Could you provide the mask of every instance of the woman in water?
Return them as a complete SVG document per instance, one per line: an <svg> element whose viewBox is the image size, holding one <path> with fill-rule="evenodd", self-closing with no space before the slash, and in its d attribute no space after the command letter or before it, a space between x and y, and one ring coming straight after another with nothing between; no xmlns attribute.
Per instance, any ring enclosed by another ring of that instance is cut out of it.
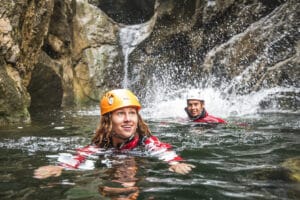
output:
<svg viewBox="0 0 300 200"><path fill-rule="evenodd" d="M92 140L92 144L78 150L76 155L61 154L58 159L59 165L55 166L56 165L43 166L35 170L34 175L35 178L42 179L53 176L60 176L63 169L92 169L94 168L93 164L86 158L96 155L103 155L107 150L111 150L114 153L126 154L138 147L144 148L147 155L152 155L157 157L162 160L166 161L169 165L169 170L181 174L187 174L196 166L182 162L183 159L174 152L170 144L161 142L158 138L152 135L148 126L143 120L139 113L141 106L136 96L130 91L126 89L116 89L106 93L101 100L100 105L101 113L100 124Z"/></svg>

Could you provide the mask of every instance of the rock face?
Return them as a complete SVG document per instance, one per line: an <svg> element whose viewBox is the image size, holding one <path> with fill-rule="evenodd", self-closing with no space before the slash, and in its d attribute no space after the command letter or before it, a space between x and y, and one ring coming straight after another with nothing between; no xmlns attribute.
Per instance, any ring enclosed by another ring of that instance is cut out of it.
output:
<svg viewBox="0 0 300 200"><path fill-rule="evenodd" d="M77 0L7 1L1 0L0 19L0 124L15 122L30 122L30 117L36 110L53 109L70 106L77 106L98 103L99 97L105 90L124 86L124 67L126 62L126 77L129 87L141 97L155 89L155 84L168 85L168 91L186 87L204 87L211 86L221 90L226 94L246 94L266 88L282 87L289 88L299 88L299 16L300 4L297 0L284 1L280 0L276 1L258 0L254 1L212 0L207 1L193 0L187 1L165 0L144 0L122 1L96 0ZM146 36L144 41L133 43L131 47L133 51L129 56L127 61L119 34L124 30L133 30L128 25L140 24L145 23ZM299 90L290 90L270 97L261 102L261 107L266 108L277 100L282 107L295 110L299 109Z"/></svg>
<svg viewBox="0 0 300 200"><path fill-rule="evenodd" d="M28 112L28 108L30 104L30 96L27 90L27 87L31 79L32 71L37 61L43 44L44 36L48 31L49 24L53 9L53 1L40 1L39 3L22 1L15 2L13 1L2 1L0 11L1 15L0 24L0 38L1 48L0 52L1 68L0 82L1 86L0 101L1 110L0 121L2 123L24 121L30 121L30 116Z"/></svg>
<svg viewBox="0 0 300 200"><path fill-rule="evenodd" d="M84 105L98 100L102 91L112 87L119 87L122 76L119 72L121 67L121 59L118 38L118 24L111 19L97 7L85 1L64 0L22 1L16 2L1 1L0 36L1 47L0 54L1 65L0 82L0 120L2 124L13 122L30 122L29 109L32 114L37 110L54 109L64 106Z"/></svg>
<svg viewBox="0 0 300 200"><path fill-rule="evenodd" d="M187 87L198 87L203 88L210 86L227 94L237 94L242 95L257 91L263 88L284 87L290 87L299 88L300 84L299 79L300 72L299 65L299 19L299 3L295 1L242 1L188 1L184 3L170 0L161 2L157 9L159 14L155 27L151 36L131 54L130 61L131 71L136 72L133 77L139 74L145 76L141 80L131 87L142 89L144 88L156 90L155 84L164 85L169 85L167 89L175 90ZM299 107L299 90L294 92L283 94L285 100L278 99L278 103L283 102L284 106L296 111ZM262 102L262 107L266 108L270 102ZM155 80L149 78L155 76ZM279 92L277 96L283 96ZM270 97L271 100L278 97Z"/></svg>

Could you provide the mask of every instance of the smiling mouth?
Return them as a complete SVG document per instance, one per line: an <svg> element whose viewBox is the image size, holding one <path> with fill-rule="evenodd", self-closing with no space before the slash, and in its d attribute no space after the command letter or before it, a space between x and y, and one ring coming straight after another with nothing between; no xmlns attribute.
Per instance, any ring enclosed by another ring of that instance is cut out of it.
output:
<svg viewBox="0 0 300 200"><path fill-rule="evenodd" d="M131 131L132 130L132 126L123 126L123 128L122 126L123 130L127 131Z"/></svg>

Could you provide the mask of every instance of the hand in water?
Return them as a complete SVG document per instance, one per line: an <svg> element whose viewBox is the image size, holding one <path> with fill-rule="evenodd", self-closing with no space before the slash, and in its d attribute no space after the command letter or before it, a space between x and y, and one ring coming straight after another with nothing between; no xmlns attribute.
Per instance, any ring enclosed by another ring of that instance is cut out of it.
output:
<svg viewBox="0 0 300 200"><path fill-rule="evenodd" d="M44 166L40 167L34 171L34 176L32 177L39 179L44 179L52 176L56 177L61 175L63 168L59 166L56 166L50 165L48 166Z"/></svg>
<svg viewBox="0 0 300 200"><path fill-rule="evenodd" d="M176 173L183 174L187 174L193 169L191 168L195 168L195 166L191 164L181 163L176 163L178 164L174 164L169 167L169 170Z"/></svg>

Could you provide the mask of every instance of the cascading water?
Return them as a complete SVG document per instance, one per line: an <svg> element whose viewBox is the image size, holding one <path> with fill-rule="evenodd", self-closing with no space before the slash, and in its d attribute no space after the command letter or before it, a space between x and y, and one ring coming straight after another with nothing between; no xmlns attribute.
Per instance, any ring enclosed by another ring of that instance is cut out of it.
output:
<svg viewBox="0 0 300 200"><path fill-rule="evenodd" d="M155 23L155 21L156 15L153 17L147 22L141 24L133 25L129 25L121 27L119 35L120 39L120 44L122 48L122 52L124 57L124 75L123 82L122 84L123 88L128 88L130 85L130 81L128 77L128 58L130 54L135 48L138 44L139 44L151 34L151 31Z"/></svg>
<svg viewBox="0 0 300 200"><path fill-rule="evenodd" d="M185 117L184 108L186 104L185 97L190 90L201 93L205 97L206 107L209 112L222 117L231 117L251 115L263 112L279 112L298 113L299 99L297 95L300 91L297 83L293 84L277 85L272 83L269 85L261 74L262 72L271 74L270 70L271 66L277 67L276 63L285 58L286 52L294 51L289 46L289 38L295 37L292 32L280 32L280 23L274 24L275 17L271 14L248 27L244 32L233 36L226 42L214 48L208 52L204 60L203 67L199 65L199 70L204 70L200 68L217 68L219 63L227 68L230 63L230 59L235 60L239 48L238 43L248 36L256 33L263 32L262 38L256 38L253 40L260 43L262 49L255 59L246 57L242 58L249 64L244 64L236 67L238 72L236 75L228 80L222 80L223 73L213 74L205 80L205 84L202 79L197 77L192 85L190 83L182 84L185 79L194 79L186 65L162 61L159 54L157 59L153 58L152 68L160 68L152 74L147 74L150 78L142 93L144 104L146 108L142 111L147 118L164 118ZM133 48L147 37L134 37L141 35L146 35L143 23L141 26L136 25L131 28L134 32L127 28L123 28L121 32L121 42L123 47L125 76L123 86L128 88L128 55L132 52ZM287 94L292 92L293 104L290 109L282 108L275 99L281 98L282 94ZM221 57L215 67L212 59ZM266 109L262 110L262 104L268 100ZM285 48L285 45L290 48L285 52L277 49ZM278 31L266 28L271 26L277 27ZM215 85L216 80L220 82L218 88ZM195 59L193 54L189 59ZM279 12L279 8L273 12ZM270 39L268 35L274 36ZM130 80L131 85L134 81ZM126 35L134 35L129 37ZM142 30L142 33L137 32ZM129 40L124 39L129 38Z"/></svg>
<svg viewBox="0 0 300 200"><path fill-rule="evenodd" d="M214 88L204 88L180 89L173 93L161 95L160 89L157 89L157 93L153 102L148 104L146 108L143 111L147 118L178 118L186 117L186 112L185 114L184 108L186 105L186 97L188 93L192 91L196 93L201 93L205 98L205 106L209 113L226 118L233 117L242 117L248 115L254 115L261 112L296 112L294 111L280 111L275 103L272 109L261 111L260 108L260 103L268 97L268 96L276 94L279 92L286 92L295 91L295 89L291 88L276 87L276 88L265 89L245 95L239 95L233 94L225 96L222 91L218 90Z"/></svg>
<svg viewBox="0 0 300 200"><path fill-rule="evenodd" d="M169 73L164 73L163 78L158 78L154 75L152 80L151 86L147 86L145 92L146 93L145 97L146 107L143 111L146 116L150 118L168 118L187 117L184 108L186 105L186 97L189 92L199 93L204 97L207 110L213 114L227 118L228 117L233 117L251 115L264 112L271 112L298 113L297 106L297 101L299 106L299 100L296 95L294 100L296 107L291 109L281 108L273 98L268 104L268 108L263 110L261 109L262 103L272 97L276 99L283 93L288 93L299 94L300 92L299 88L292 86L285 86L267 87L244 94L240 94L237 87L239 87L244 84L245 80L252 78L250 71L255 71L259 67L259 63L255 62L246 67L241 73L230 81L223 81L220 88L214 86L214 82L217 77L211 76L204 85L200 81L197 87L189 85L182 86L178 86L174 84L173 74ZM179 67L175 65L170 67L178 68ZM168 64L160 63L162 65L166 65ZM262 55L263 58L266 55Z"/></svg>

